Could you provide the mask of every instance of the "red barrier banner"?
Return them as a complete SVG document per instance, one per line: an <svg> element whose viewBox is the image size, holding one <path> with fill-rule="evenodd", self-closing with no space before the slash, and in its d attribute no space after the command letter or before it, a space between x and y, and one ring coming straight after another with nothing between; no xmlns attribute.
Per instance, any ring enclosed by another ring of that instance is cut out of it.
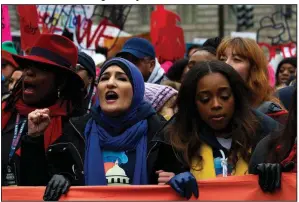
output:
<svg viewBox="0 0 299 202"><path fill-rule="evenodd" d="M273 194L267 193L263 193L258 184L258 177L253 175L241 176L232 176L225 178L218 178L210 180L199 181L199 200L217 200L221 201L242 200L296 200L296 173L286 173L288 174L283 174L282 179L281 189ZM93 186L71 187L66 196L62 196L60 200L63 201L156 201L160 200L167 201L172 201L185 200L177 194L167 185L146 185L142 186ZM2 187L2 201L15 200L21 201L28 200L42 200L45 189L45 187Z"/></svg>

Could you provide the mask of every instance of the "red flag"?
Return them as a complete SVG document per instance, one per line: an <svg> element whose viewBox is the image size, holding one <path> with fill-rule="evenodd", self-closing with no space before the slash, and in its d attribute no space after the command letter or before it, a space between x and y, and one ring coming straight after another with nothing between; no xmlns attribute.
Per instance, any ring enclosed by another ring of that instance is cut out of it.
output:
<svg viewBox="0 0 299 202"><path fill-rule="evenodd" d="M23 51L25 51L29 49L34 45L35 41L39 36L40 35L40 31L38 27L38 15L36 5L18 5L17 7L17 11L19 15L20 19L20 23L21 41L21 47Z"/></svg>
<svg viewBox="0 0 299 202"><path fill-rule="evenodd" d="M160 6L156 6L156 10L152 12L151 17L151 30L150 32L152 44L154 45L157 57L160 63L168 60L173 61L184 57L185 49L184 35L182 27L177 26L177 22L180 22L180 17L176 13L166 10L163 5L158 5Z"/></svg>

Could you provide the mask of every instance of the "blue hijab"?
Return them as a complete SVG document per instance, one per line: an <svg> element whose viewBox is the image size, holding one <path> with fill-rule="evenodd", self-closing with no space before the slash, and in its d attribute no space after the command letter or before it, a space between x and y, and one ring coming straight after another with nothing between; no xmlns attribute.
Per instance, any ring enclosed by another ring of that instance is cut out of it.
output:
<svg viewBox="0 0 299 202"><path fill-rule="evenodd" d="M155 113L155 112L151 105L143 100L145 88L142 75L136 66L127 60L120 58L113 58L104 64L101 69L100 77L108 67L115 65L119 66L127 75L129 78L133 88L133 94L132 103L127 112L118 117L109 117L102 112L98 100L96 105L91 110L92 117L87 123L84 134L86 139L85 159L84 163L85 185L107 185L102 154L102 150L121 151L136 149L136 160L132 184L137 185L148 184L147 173L147 162L146 158L147 152L147 133L148 129L147 118Z"/></svg>

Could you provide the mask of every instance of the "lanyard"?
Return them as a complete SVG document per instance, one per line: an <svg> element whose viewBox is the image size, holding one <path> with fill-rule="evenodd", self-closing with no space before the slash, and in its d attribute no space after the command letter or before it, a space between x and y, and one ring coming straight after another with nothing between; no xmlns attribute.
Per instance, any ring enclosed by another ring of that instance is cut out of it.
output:
<svg viewBox="0 0 299 202"><path fill-rule="evenodd" d="M225 159L225 154L224 153L220 148L220 152L222 156L221 161L221 165L223 169L222 168L223 173L223 177L227 177L228 169L227 164L228 166L227 159L226 157Z"/></svg>
<svg viewBox="0 0 299 202"><path fill-rule="evenodd" d="M28 120L24 120L21 126L19 131L18 131L20 119L20 114L17 114L16 122L15 127L14 134L12 142L11 149L9 155L9 161L11 160L15 152L15 150L18 144L23 131L26 123L27 121Z"/></svg>

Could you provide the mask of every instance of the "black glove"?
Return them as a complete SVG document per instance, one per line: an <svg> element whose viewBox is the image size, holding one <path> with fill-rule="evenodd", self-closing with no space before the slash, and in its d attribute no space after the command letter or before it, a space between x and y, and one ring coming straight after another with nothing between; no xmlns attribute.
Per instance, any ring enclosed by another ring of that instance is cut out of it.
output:
<svg viewBox="0 0 299 202"><path fill-rule="evenodd" d="M62 194L66 194L68 191L70 187L70 182L65 176L61 175L54 175L47 185L43 199L45 200L43 201L58 201Z"/></svg>
<svg viewBox="0 0 299 202"><path fill-rule="evenodd" d="M197 182L193 175L189 172L185 172L174 176L175 177L171 178L167 184L168 184L178 193L183 197L188 199L189 200L191 198L192 194L192 192L197 199L199 196L198 187Z"/></svg>
<svg viewBox="0 0 299 202"><path fill-rule="evenodd" d="M291 162L284 166L280 165L282 164L275 163L277 164L266 163L258 164L256 168L256 172L259 176L259 184L261 188L264 192L273 192L278 189L280 189L281 183L281 173L284 172L288 172L293 169L294 165L294 162Z"/></svg>

